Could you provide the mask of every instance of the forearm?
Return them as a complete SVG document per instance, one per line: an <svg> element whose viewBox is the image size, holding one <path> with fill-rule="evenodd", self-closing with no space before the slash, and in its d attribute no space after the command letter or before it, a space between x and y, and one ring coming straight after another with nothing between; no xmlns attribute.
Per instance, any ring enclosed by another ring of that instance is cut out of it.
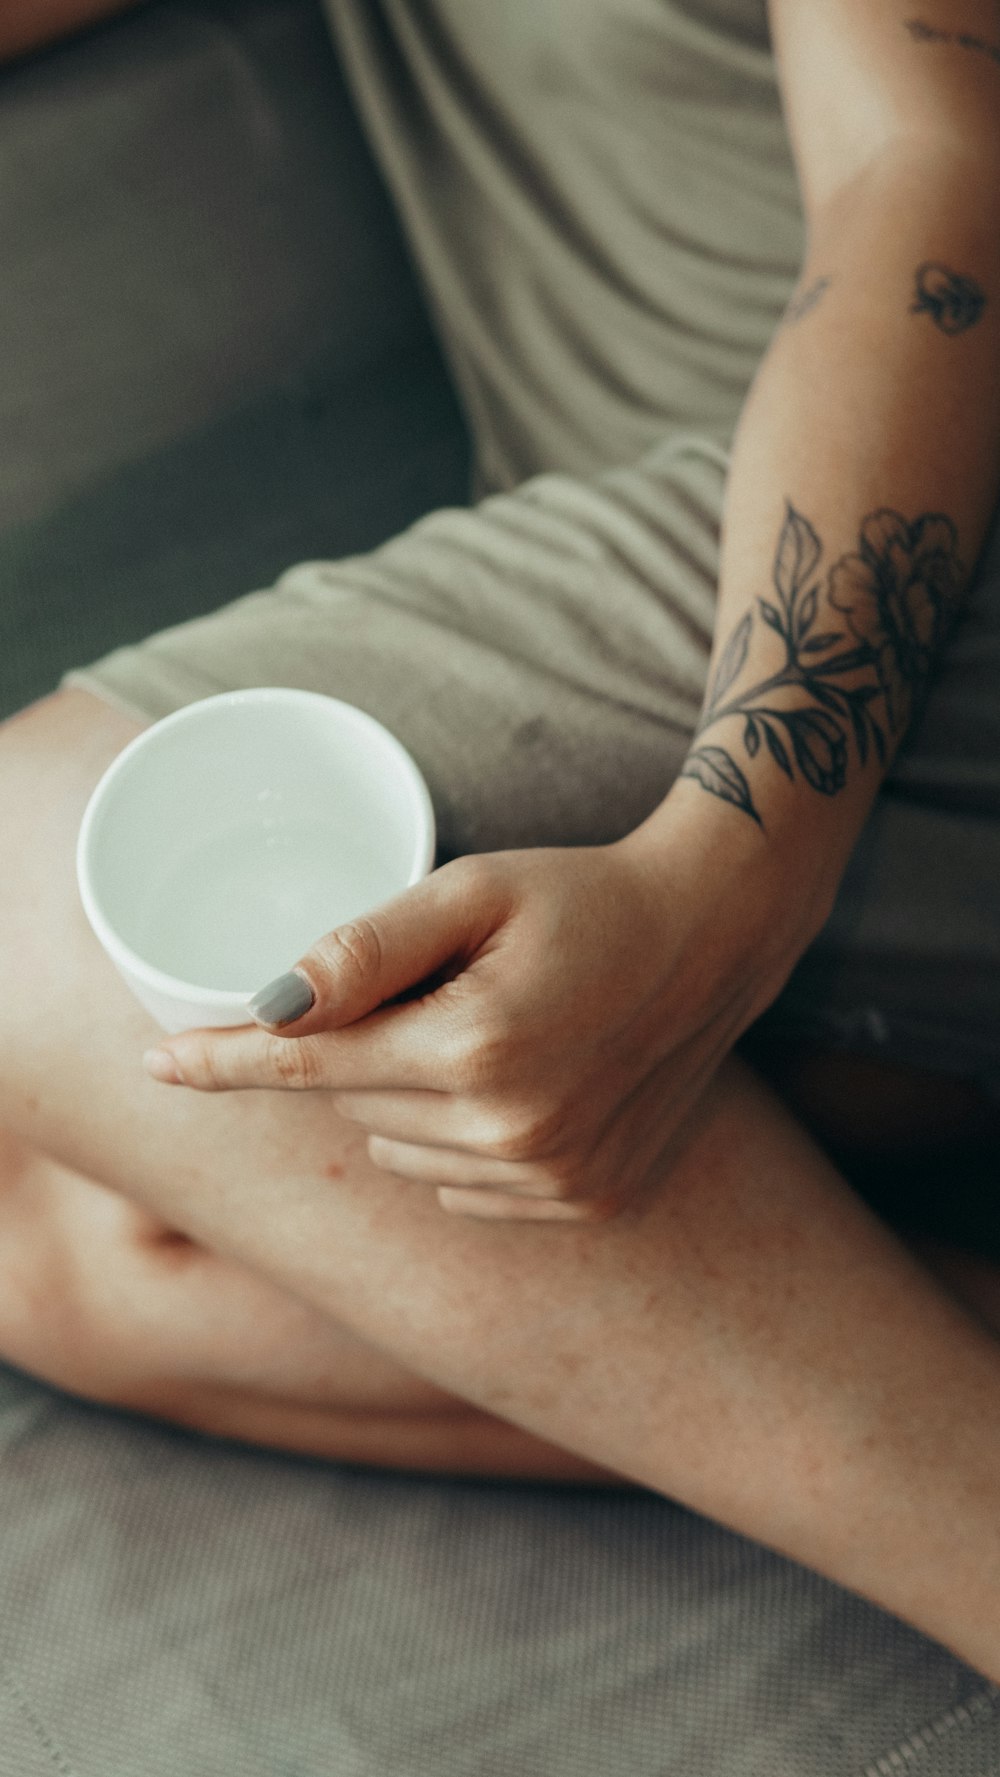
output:
<svg viewBox="0 0 1000 1777"><path fill-rule="evenodd" d="M136 4L136 0L5 0L0 12L0 62L11 60L75 32Z"/></svg>
<svg viewBox="0 0 1000 1777"><path fill-rule="evenodd" d="M762 365L738 429L727 496L716 639L702 720L681 781L649 828L673 826L680 806L704 825L712 796L722 846L740 845L764 883L793 878L808 909L800 942L822 918L885 772L919 705L981 547L1000 484L1000 219L989 178L964 162L906 150L882 159L815 217L800 290ZM924 266L945 266L966 281L964 292Z"/></svg>

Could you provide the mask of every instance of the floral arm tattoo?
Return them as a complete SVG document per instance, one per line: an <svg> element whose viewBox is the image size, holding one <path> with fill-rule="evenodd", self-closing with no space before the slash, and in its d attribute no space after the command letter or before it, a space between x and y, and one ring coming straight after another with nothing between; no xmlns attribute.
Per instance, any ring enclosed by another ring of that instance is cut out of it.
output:
<svg viewBox="0 0 1000 1777"><path fill-rule="evenodd" d="M701 738L725 719L740 718L742 751L750 762L767 754L773 767L794 783L801 778L814 792L831 797L844 789L853 757L862 769L873 752L883 767L920 703L936 654L954 618L965 577L952 520L941 513L924 513L911 522L890 508L879 509L863 519L856 549L821 571L822 542L809 521L788 502L772 568L774 599L760 597L733 630L720 657L692 748L680 773L763 825L746 775L731 746L707 743ZM784 643L785 661L776 671L744 689L738 688L758 616Z"/></svg>

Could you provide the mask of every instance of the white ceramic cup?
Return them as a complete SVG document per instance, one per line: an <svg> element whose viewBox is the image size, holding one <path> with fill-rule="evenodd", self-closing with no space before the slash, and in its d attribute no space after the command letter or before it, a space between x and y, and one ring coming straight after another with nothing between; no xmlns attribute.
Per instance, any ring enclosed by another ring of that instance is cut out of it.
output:
<svg viewBox="0 0 1000 1777"><path fill-rule="evenodd" d="M284 687L227 692L186 706L147 729L123 750L100 780L85 810L77 850L78 883L86 915L103 947L139 1001L165 1031L250 1023L247 1002L260 988L290 968L323 934L380 904L427 874L434 856L435 822L427 785L403 745L367 713L324 695Z"/></svg>

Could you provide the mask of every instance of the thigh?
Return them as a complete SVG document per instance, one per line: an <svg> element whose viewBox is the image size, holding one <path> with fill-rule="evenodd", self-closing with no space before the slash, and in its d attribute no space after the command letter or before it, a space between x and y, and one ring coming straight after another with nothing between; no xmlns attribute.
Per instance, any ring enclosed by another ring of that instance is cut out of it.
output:
<svg viewBox="0 0 1000 1777"><path fill-rule="evenodd" d="M250 1271L177 1233L121 1196L15 1141L0 1128L0 1359L72 1394L222 1438L330 1459L394 1468L595 1482L611 1476L472 1407L425 1381L323 1314Z"/></svg>

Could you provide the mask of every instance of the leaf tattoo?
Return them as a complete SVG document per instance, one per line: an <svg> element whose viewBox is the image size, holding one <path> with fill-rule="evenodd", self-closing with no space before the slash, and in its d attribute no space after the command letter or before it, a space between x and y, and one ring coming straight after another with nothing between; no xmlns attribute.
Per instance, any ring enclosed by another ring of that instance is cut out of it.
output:
<svg viewBox="0 0 1000 1777"><path fill-rule="evenodd" d="M712 700L717 700L737 678L746 660L753 621L752 612L747 612L734 631L721 655L712 690Z"/></svg>
<svg viewBox="0 0 1000 1777"><path fill-rule="evenodd" d="M681 776L695 779L709 792L739 807L761 826L760 816L754 807L747 778L724 749L713 746L706 746L690 751L681 772Z"/></svg>
<svg viewBox="0 0 1000 1777"><path fill-rule="evenodd" d="M803 584L818 563L822 551L819 538L809 522L786 501L786 519L780 536L775 559L773 580L787 618L791 619L795 601Z"/></svg>
<svg viewBox="0 0 1000 1777"><path fill-rule="evenodd" d="M734 689L749 655L756 612L746 611L723 648L691 751L680 773L762 825L747 775L726 746L701 742L705 731L728 718L740 717L742 746L750 762L766 755L790 782L800 778L819 795L834 796L846 786L852 744L861 769L874 753L881 767L921 701L935 656L954 616L965 575L958 553L956 527L945 514L927 513L910 522L888 507L868 514L861 524L856 548L819 575L823 545L810 521L788 502L771 569L776 600L759 598L755 606L764 624L783 639L786 660L778 670L744 691Z"/></svg>

